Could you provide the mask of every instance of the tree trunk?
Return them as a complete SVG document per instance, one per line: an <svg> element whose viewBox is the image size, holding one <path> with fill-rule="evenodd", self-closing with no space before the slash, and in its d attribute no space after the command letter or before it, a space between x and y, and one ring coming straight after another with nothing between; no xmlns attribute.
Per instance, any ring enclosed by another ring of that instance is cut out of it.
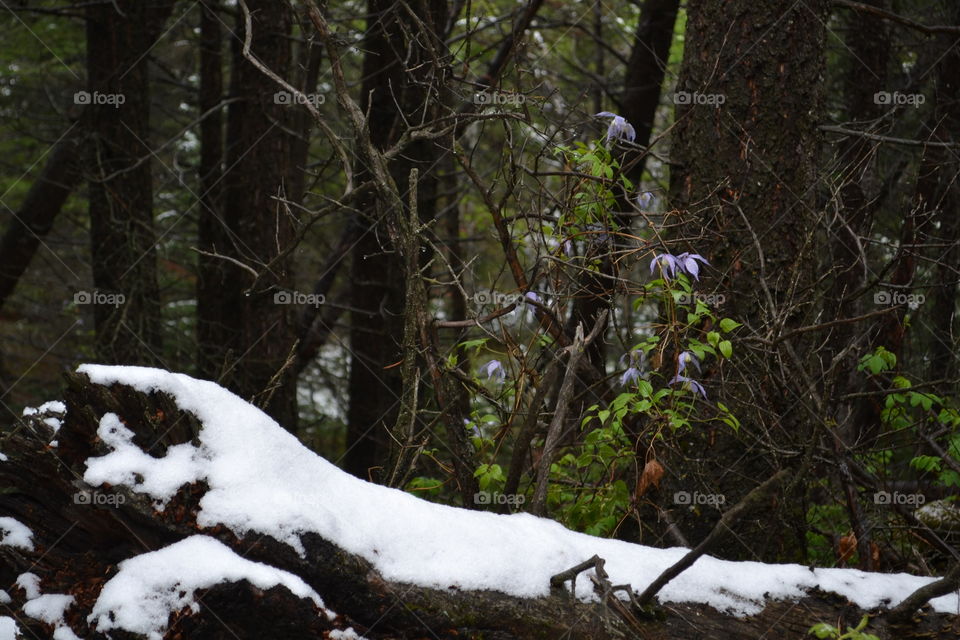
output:
<svg viewBox="0 0 960 640"><path fill-rule="evenodd" d="M222 219L221 181L223 177L223 113L220 104L223 97L221 17L217 13L220 3L207 1L200 6L199 99L199 110L202 116L213 110L200 124L200 160L199 165L200 205L198 217L198 247L206 253L198 255L197 280L197 369L205 377L218 380L225 367L227 338L222 299L229 289L223 259L207 255L227 250L228 238Z"/></svg>
<svg viewBox="0 0 960 640"><path fill-rule="evenodd" d="M286 198L291 142L287 129L293 109L304 108L293 104L277 84L243 56L242 45L233 38L231 102L228 110L226 164L223 193L222 227L211 235L226 238L217 252L236 261L222 261L221 270L212 275L214 283L222 272L223 286L210 305L220 304L224 337L221 364L224 384L246 399L251 399L290 431L297 431L296 378L289 360L294 346L296 298L291 290L293 280L291 252L295 236L296 218L277 198ZM289 7L269 0L253 0L246 2L252 15L251 52L265 65L284 78L289 74L291 15ZM242 39L246 34L242 13L239 17L238 33ZM257 273L256 277L236 263L242 263Z"/></svg>
<svg viewBox="0 0 960 640"><path fill-rule="evenodd" d="M350 367L347 445L344 468L360 477L371 478L371 470L385 462L389 441L387 433L394 426L398 413L402 388L400 369L405 291L403 264L391 243L385 217L389 208L372 190L361 199L351 223L357 238L351 265ZM446 79L433 56L444 49L438 35L446 22L445 3L429 0L413 3L416 20L401 6L387 0L369 0L360 108L369 113L370 141L381 151L395 143L409 124L433 121L442 103ZM435 208L436 176L434 165L439 150L432 141L422 141L411 144L390 166L391 175L403 194L411 168L420 168L421 183L418 188L418 208L427 219ZM362 166L356 179L359 184L370 174Z"/></svg>
<svg viewBox="0 0 960 640"><path fill-rule="evenodd" d="M96 354L101 362L124 364L159 364L161 360L161 305L157 280L151 165L148 53L173 7L173 0L168 0L150 5L134 0L119 0L114 3L88 5L86 12L88 90L78 101L85 103L91 131L89 205L94 291L80 292L76 301L92 305L96 335Z"/></svg>
<svg viewBox="0 0 960 640"><path fill-rule="evenodd" d="M701 277L700 291L723 294L726 301L718 312L745 324L736 336L768 337L797 326L807 310L798 304L814 279L811 233L815 223L816 156L828 3L823 0L787 8L778 4L736 0L721 3L694 0L689 3L684 58L678 86L675 135L672 148L671 205L685 212L686 222L679 235L685 240L674 252L688 251L706 256L712 264ZM728 503L739 499L760 479L797 460L778 460L778 453L767 449L770 440L802 452L813 435L800 363L791 360L796 353L806 353L799 343L783 344L779 355L760 345L736 341L733 368L705 367L702 379L709 392L711 380L721 380L725 392L721 399L743 423L736 438L729 429L696 430L683 438L682 455L702 461L682 489L725 494ZM769 559L802 560L805 547L803 495L792 495L771 508L771 516L740 531L738 541L720 550L721 555ZM678 525L692 541L702 539L719 514L698 518L693 510L677 510ZM788 360L793 376L781 376L780 359ZM675 361L663 365L667 376L675 374Z"/></svg>

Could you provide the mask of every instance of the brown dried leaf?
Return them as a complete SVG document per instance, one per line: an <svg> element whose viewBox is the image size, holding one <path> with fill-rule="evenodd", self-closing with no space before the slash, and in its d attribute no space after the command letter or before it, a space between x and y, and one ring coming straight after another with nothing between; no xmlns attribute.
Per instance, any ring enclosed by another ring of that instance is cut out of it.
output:
<svg viewBox="0 0 960 640"><path fill-rule="evenodd" d="M659 482L664 474L664 468L654 459L650 459L645 465L637 484L636 495L638 498L642 496L649 490L651 486L655 487L659 487Z"/></svg>
<svg viewBox="0 0 960 640"><path fill-rule="evenodd" d="M852 533L841 537L839 541L838 558L839 561L842 565L847 563L856 551L858 542L857 537Z"/></svg>

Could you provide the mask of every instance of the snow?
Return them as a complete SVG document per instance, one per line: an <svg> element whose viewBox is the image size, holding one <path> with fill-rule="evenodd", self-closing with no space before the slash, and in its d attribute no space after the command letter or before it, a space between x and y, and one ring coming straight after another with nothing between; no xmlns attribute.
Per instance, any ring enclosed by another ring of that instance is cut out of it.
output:
<svg viewBox="0 0 960 640"><path fill-rule="evenodd" d="M15 640L20 637L21 637L18 626L13 618L5 616L0 616L0 640Z"/></svg>
<svg viewBox="0 0 960 640"><path fill-rule="evenodd" d="M41 579L33 573L25 573L18 576L16 584L25 590L27 602L23 606L23 613L30 617L54 626L53 640L80 640L78 636L64 623L64 613L73 603L75 599L72 595L64 594L42 594L39 587ZM0 633L0 640L4 639L2 633Z"/></svg>
<svg viewBox="0 0 960 640"><path fill-rule="evenodd" d="M30 617L52 625L62 625L64 613L69 606L74 602L74 597L70 595L60 594L45 594L32 599L25 603L23 607L23 612Z"/></svg>
<svg viewBox="0 0 960 640"><path fill-rule="evenodd" d="M31 600L40 596L41 592L39 587L40 583L40 578L35 574L27 572L17 576L16 585L25 591L26 597L27 600Z"/></svg>
<svg viewBox="0 0 960 640"><path fill-rule="evenodd" d="M103 415L98 434L113 451L88 461L84 480L91 484L123 485L163 503L171 499L181 485L203 480L210 488L200 502L199 526L225 525L240 537L246 533L267 534L305 554L299 537L310 531L371 562L385 579L435 588L489 589L520 597L547 596L550 577L595 555L603 557L612 584L630 584L638 592L689 551L683 548L660 549L573 532L553 521L526 514L502 515L461 509L427 502L404 492L369 483L347 474L309 450L265 414L214 383L151 368L84 365L77 369L98 384L124 383L144 392L162 391L172 396L180 408L195 414L202 424L198 447L188 443L171 447L164 458L149 457L132 442L131 435L114 414ZM701 603L738 616L757 614L770 599L798 599L815 586L839 594L863 608L895 605L920 586L936 579L905 574L877 574L848 569L812 569L802 566L723 561L706 555L659 592L659 601ZM930 602L937 611L957 613L960 609L956 593ZM589 580L582 576L576 583L577 596L586 600L596 599Z"/></svg>
<svg viewBox="0 0 960 640"><path fill-rule="evenodd" d="M0 462L3 462L8 460L8 458L5 454L1 453L0 454Z"/></svg>
<svg viewBox="0 0 960 640"><path fill-rule="evenodd" d="M27 551L34 551L34 546L32 540L32 532L28 527L12 517L0 517L0 546L9 546L26 550Z"/></svg>
<svg viewBox="0 0 960 640"><path fill-rule="evenodd" d="M0 589L0 604L6 604L11 603L12 599L6 590Z"/></svg>
<svg viewBox="0 0 960 640"><path fill-rule="evenodd" d="M25 407L22 412L22 416L29 416L44 413L60 413L62 414L66 412L66 405L61 401L49 401L35 408L33 407Z"/></svg>
<svg viewBox="0 0 960 640"><path fill-rule="evenodd" d="M101 632L120 629L145 635L152 640L161 640L166 629L169 613L188 607L196 613L201 608L194 596L195 590L208 588L221 583L245 580L264 591L280 584L299 597L311 599L332 620L336 615L324 607L322 599L300 578L288 572L260 563L244 559L222 543L208 536L195 535L156 551L145 553L119 563L119 572L105 584L88 619Z"/></svg>

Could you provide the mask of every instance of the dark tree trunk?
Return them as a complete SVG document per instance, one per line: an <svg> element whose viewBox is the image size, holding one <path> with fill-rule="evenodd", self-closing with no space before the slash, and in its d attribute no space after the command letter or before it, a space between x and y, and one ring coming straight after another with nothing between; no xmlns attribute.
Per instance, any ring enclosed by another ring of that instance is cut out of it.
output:
<svg viewBox="0 0 960 640"><path fill-rule="evenodd" d="M400 369L405 293L403 266L391 244L385 217L389 205L380 201L372 191L359 201L358 213L351 221L357 239L351 265L351 310L348 426L345 468L359 477L369 478L371 469L384 463L388 445L388 432L396 421L402 389ZM445 3L432 0L411 3L418 17L417 21L399 5L387 0L369 0L361 105L369 114L370 141L380 150L396 142L408 123L431 122L443 102L444 77L431 56L443 48L438 36L446 22ZM434 165L439 149L429 140L414 143L390 165L390 173L404 195L410 170L419 167L418 207L422 217L430 218L435 209L436 175ZM361 182L366 173L362 167L356 182Z"/></svg>
<svg viewBox="0 0 960 640"><path fill-rule="evenodd" d="M936 198L933 203L935 232L927 240L936 246L931 253L936 262L934 269L934 284L929 294L929 314L931 331L929 380L944 380L939 390L945 395L955 394L958 388L956 379L960 372L958 361L958 333L960 326L957 321L957 287L960 274L960 163L954 149L929 149L925 150L921 171L930 171L937 182ZM942 49L946 52L938 64L935 91L935 129L930 136L934 141L960 143L960 53L956 37L940 36ZM952 4L952 25L960 22L960 5Z"/></svg>
<svg viewBox="0 0 960 640"><path fill-rule="evenodd" d="M875 188L877 143L858 137L847 137L838 145L836 157L828 159L841 177L838 189L840 208L827 225L829 253L821 265L822 272L832 272L832 282L826 293L826 321L855 317L869 310L862 292L866 283L867 265L860 238L869 232L878 200L871 194ZM838 324L824 345L819 360L819 376L824 396L835 408L833 419L837 425L837 446L834 472L840 474L838 485L846 488L846 505L852 530L856 536L862 568L871 569L870 532L856 500L852 479L842 476L840 469L846 468L849 446L863 441L880 424L879 405L873 397L848 401L839 400L847 393L864 389L863 377L855 374L858 356L871 349L865 328L852 323ZM889 35L884 22L873 16L848 11L846 17L848 34L846 68L843 78L847 119L857 122L871 122L880 115L880 108L875 99L876 92L885 90L890 47ZM846 351L840 362L834 361ZM860 347L851 349L858 341Z"/></svg>
<svg viewBox="0 0 960 640"><path fill-rule="evenodd" d="M622 116L635 127L637 145L648 146L660 100L680 0L644 0L635 36L633 48L627 64L624 86ZM624 160L624 173L635 185L640 183L647 157L646 153L630 153Z"/></svg>
<svg viewBox="0 0 960 640"><path fill-rule="evenodd" d="M252 400L291 432L297 429L296 380L292 366L286 366L294 345L295 298L289 294L293 281L291 252L295 234L296 219L279 200L287 195L291 141L287 130L293 109L304 108L285 99L282 88L244 57L241 44L233 39L231 102L228 111L226 156L221 227L210 234L214 238L225 238L217 252L251 268L257 275L231 261L223 261L211 281L224 283L211 304L219 304L224 337L220 359L221 380L242 397ZM251 52L265 65L282 77L289 76L291 16L290 7L268 0L247 1L252 17ZM246 34L241 13L237 31L241 39Z"/></svg>
<svg viewBox="0 0 960 640"><path fill-rule="evenodd" d="M0 241L0 307L1 309L14 290L21 277L28 267L43 239L51 230L54 221L68 197L79 181L81 176L79 165L82 128L79 124L75 124L55 145L50 151L47 161L37 179L31 187L18 210L12 218Z"/></svg>
<svg viewBox="0 0 960 640"><path fill-rule="evenodd" d="M86 112L92 133L88 162L90 168L89 203L94 292L83 292L78 300L92 302L96 336L96 357L103 362L129 364L157 364L161 362L161 306L157 281L151 165L148 53L173 6L172 0L150 4L134 0L119 0L114 3L89 5L86 16L88 87Z"/></svg>
<svg viewBox="0 0 960 640"><path fill-rule="evenodd" d="M722 293L727 301L718 311L744 324L740 337L776 335L797 325L806 309L798 305L813 280L813 255L808 243L815 221L816 156L828 3L823 0L787 8L778 4L739 0L722 3L694 0L688 4L686 45L678 90L690 98L678 101L672 153L671 205L685 212L684 245L675 250L704 254L712 265L701 278L701 291ZM721 375L726 394L721 398L743 422L738 437L728 429L696 430L683 438L683 456L700 461L685 482L703 482L707 486L690 484L676 488L724 494L728 503L737 500L774 469L797 461L782 460L764 444L771 440L802 451L813 436L805 399L804 382L781 376L779 361L806 351L797 343L783 345L780 357L759 345L737 341L734 368L705 367L702 380L707 387ZM801 560L805 547L803 495L791 495L772 507L763 522L745 523L737 542L720 549L722 554L740 558L749 548L750 557ZM674 510L680 527L692 541L702 539L716 517L697 517L692 510ZM676 372L674 361L663 364L668 377ZM790 360L792 369L805 366Z"/></svg>
<svg viewBox="0 0 960 640"><path fill-rule="evenodd" d="M221 185L223 174L223 114L220 105L223 95L221 16L217 15L219 2L207 1L201 4L199 70L200 74L199 107L201 115L211 112L200 124L200 161L199 165L200 207L198 218L198 247L208 255L225 250L228 244L226 231L222 220ZM223 302L221 297L228 291L224 263L221 259L200 253L198 257L197 298L197 370L206 377L218 380L225 363L224 347L227 341Z"/></svg>

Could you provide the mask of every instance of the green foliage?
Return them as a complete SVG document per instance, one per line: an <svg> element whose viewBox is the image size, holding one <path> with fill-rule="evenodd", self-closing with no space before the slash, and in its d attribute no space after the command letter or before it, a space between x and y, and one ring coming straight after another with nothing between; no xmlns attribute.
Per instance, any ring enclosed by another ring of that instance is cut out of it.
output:
<svg viewBox="0 0 960 640"><path fill-rule="evenodd" d="M824 639L847 640L879 640L879 638L875 635L864 632L868 624L868 616L864 615L856 628L851 627L847 627L847 631L843 634L837 627L824 623L819 623L815 625L808 631L808 635L814 635L818 638Z"/></svg>

